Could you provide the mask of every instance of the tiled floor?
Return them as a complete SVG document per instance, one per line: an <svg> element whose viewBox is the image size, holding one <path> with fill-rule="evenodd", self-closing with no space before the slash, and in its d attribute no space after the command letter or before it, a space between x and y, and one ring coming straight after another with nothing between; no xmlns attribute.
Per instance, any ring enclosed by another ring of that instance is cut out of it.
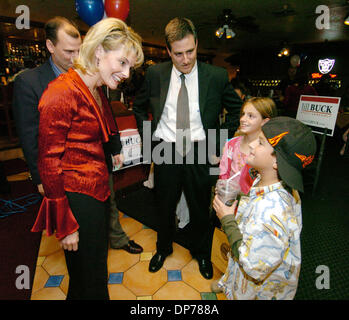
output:
<svg viewBox="0 0 349 320"><path fill-rule="evenodd" d="M173 244L174 253L166 259L163 267L157 273L150 273L148 269L149 261L156 250L156 232L148 228L135 220L120 213L120 221L123 228L130 238L143 246L144 250L141 254L130 254L123 250L109 249L108 262L109 279L108 284L110 299L115 300L225 300L224 294L210 293L210 281L220 278L221 272L214 267L214 275L212 280L206 280L200 274L197 262L193 260L188 250L177 244ZM54 236L48 237L43 233L37 261L37 265L32 292L31 300L65 300L68 288L68 277L64 254L58 242Z"/></svg>
<svg viewBox="0 0 349 320"><path fill-rule="evenodd" d="M210 282L221 277L221 272L214 267L213 280L206 280L200 274L197 262L193 260L188 250L176 243L173 244L174 253L166 259L163 267L157 273L149 273L148 268L149 262L156 250L156 232L132 218L120 213L120 222L127 235L141 245L144 250L141 254L130 254L123 250L109 249L108 260L108 267L109 277L108 284L110 299L117 300L225 300L225 295L210 293ZM55 237L47 237L43 231L38 257L31 298L33 300L64 300L67 294L69 279L66 266L64 253ZM14 148L0 151L0 160L4 161L16 158L22 158L23 154L21 148ZM29 172L22 172L6 178L10 181L27 180Z"/></svg>

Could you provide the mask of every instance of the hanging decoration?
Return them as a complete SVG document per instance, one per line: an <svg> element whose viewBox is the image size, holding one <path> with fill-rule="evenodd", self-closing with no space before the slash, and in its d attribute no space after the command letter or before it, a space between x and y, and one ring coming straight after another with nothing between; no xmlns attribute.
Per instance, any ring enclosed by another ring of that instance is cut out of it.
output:
<svg viewBox="0 0 349 320"><path fill-rule="evenodd" d="M294 68L299 67L300 65L300 59L299 55L293 55L290 59L290 65Z"/></svg>
<svg viewBox="0 0 349 320"><path fill-rule="evenodd" d="M109 17L106 15L105 9L104 10L103 20L104 19ZM104 9L105 7L105 0L103 0L103 7Z"/></svg>
<svg viewBox="0 0 349 320"><path fill-rule="evenodd" d="M104 6L105 8L105 12L108 17L112 17L120 19L124 21L125 21L128 16L129 12L129 0L105 0Z"/></svg>
<svg viewBox="0 0 349 320"><path fill-rule="evenodd" d="M335 63L335 59L331 59L328 58L324 59L319 59L318 63L318 67L319 71L323 74L325 74L329 73L332 69Z"/></svg>
<svg viewBox="0 0 349 320"><path fill-rule="evenodd" d="M76 10L82 20L90 26L92 26L103 18L104 12L103 0L76 0L75 2Z"/></svg>

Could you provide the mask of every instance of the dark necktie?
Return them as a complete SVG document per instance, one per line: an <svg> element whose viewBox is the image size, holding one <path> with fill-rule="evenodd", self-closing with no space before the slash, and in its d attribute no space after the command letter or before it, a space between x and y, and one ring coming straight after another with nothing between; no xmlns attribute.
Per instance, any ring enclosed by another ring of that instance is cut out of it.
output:
<svg viewBox="0 0 349 320"><path fill-rule="evenodd" d="M185 74L180 74L181 82L181 87L179 91L177 103L177 107L176 130L177 128L176 135L176 150L183 156L187 155L190 150L191 145L190 128L190 121L189 102L187 89L185 83Z"/></svg>

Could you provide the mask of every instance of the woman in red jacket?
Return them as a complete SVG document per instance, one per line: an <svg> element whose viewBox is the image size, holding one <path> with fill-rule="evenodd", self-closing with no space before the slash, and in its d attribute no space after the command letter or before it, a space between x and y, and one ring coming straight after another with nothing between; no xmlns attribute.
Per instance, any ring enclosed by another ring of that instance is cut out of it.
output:
<svg viewBox="0 0 349 320"><path fill-rule="evenodd" d="M45 190L45 195L32 231L46 230L48 236L55 232L64 250L70 279L67 299L108 299L107 276L108 229L109 215L106 201L110 194L108 182L108 173L102 144L110 141L113 146L113 162L122 166L123 159L120 140L110 108L100 86L105 85L115 90L120 82L129 77L130 69L141 65L143 61L141 38L121 20L113 18L107 18L94 25L87 33L73 68L50 83L43 94L39 104L40 119L39 130L39 149L38 164L40 176Z"/></svg>

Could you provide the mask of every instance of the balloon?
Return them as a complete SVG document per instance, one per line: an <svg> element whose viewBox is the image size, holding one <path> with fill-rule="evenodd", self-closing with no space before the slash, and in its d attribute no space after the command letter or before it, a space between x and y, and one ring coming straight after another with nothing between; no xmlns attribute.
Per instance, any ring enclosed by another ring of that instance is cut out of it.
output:
<svg viewBox="0 0 349 320"><path fill-rule="evenodd" d="M103 0L76 0L75 3L76 7L76 11L77 11L81 19L90 26L92 26L103 18L104 12Z"/></svg>
<svg viewBox="0 0 349 320"><path fill-rule="evenodd" d="M127 17L129 13L129 0L105 0L105 10L106 14L108 17L112 17L120 19L124 21Z"/></svg>
<svg viewBox="0 0 349 320"><path fill-rule="evenodd" d="M105 12L105 9L104 12L103 19L107 18L108 17ZM105 0L103 0L103 9L104 7Z"/></svg>
<svg viewBox="0 0 349 320"><path fill-rule="evenodd" d="M291 66L295 68L295 67L299 67L300 63L300 59L299 55L294 55L290 58L290 62Z"/></svg>

